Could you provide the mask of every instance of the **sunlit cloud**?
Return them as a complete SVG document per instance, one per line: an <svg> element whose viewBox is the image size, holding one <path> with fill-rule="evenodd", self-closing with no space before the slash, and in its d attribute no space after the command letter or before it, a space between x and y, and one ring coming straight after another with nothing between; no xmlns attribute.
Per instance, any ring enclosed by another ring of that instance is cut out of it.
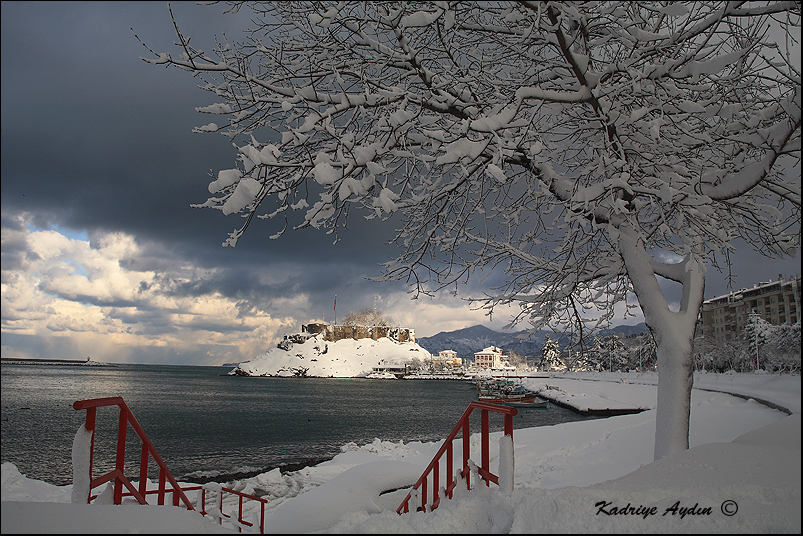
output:
<svg viewBox="0 0 803 536"><path fill-rule="evenodd" d="M233 299L213 290L199 295L175 292L175 288L188 281L187 270L197 278L211 277L213 270L182 266L162 272L124 268L142 252L133 237L120 233L101 234L91 241L71 238L52 230L31 230L22 225L19 230L3 228L3 248L15 244L18 262L3 265L2 282L3 356L64 358L81 359L88 355L97 360L116 362L146 359L149 355L171 358L190 364L217 364L247 360L265 351L298 322L291 315L278 317L242 300ZM38 338L37 353L22 343ZM43 348L56 355L41 355ZM303 304L305 299L285 299Z"/></svg>

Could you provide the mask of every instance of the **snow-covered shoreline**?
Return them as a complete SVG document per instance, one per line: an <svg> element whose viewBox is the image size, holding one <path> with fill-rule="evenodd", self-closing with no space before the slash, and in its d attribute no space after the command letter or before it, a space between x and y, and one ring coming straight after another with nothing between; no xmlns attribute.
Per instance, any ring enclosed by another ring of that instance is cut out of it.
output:
<svg viewBox="0 0 803 536"><path fill-rule="evenodd" d="M564 375L523 380L532 388L546 382L574 395L586 395L650 407L643 413L514 431L515 483L513 492L507 495L481 487L471 492L460 491L452 501L444 501L436 512L398 515L394 512L407 490L379 494L384 490L416 480L441 443L393 443L377 439L366 445L347 444L333 460L284 474L277 470L234 483L235 489L271 498L265 523L275 531L310 532L658 532L799 532L801 527L800 440L801 376L737 374L731 375L696 374L693 393L689 451L653 462L655 375L597 373ZM210 523L197 524L198 515L170 507L128 507L58 504L68 502L72 486L59 487L24 478L9 464L3 464L3 531L60 532L80 531L120 532L133 529L144 532L202 532L226 529ZM791 410L792 416L754 401L704 389L724 390L768 400ZM500 433L491 434L491 471L497 471ZM655 510L656 514L634 515L640 506L640 512ZM738 512L728 516L733 503Z"/></svg>

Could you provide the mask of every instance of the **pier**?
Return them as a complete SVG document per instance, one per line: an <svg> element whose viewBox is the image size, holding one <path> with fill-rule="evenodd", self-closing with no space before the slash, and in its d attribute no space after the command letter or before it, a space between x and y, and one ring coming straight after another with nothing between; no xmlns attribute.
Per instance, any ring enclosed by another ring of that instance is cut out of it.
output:
<svg viewBox="0 0 803 536"><path fill-rule="evenodd" d="M576 394L568 393L557 387L550 386L546 386L546 388L536 391L538 396L549 400L556 405L572 410L583 415L604 416L611 416L633 414L639 413L648 409L631 403L626 403L602 397L595 394L587 393L578 393Z"/></svg>
<svg viewBox="0 0 803 536"><path fill-rule="evenodd" d="M89 355L85 360L67 359L43 358L10 357L6 357L0 358L3 363L28 364L46 364L50 363L73 364L87 364L90 360Z"/></svg>

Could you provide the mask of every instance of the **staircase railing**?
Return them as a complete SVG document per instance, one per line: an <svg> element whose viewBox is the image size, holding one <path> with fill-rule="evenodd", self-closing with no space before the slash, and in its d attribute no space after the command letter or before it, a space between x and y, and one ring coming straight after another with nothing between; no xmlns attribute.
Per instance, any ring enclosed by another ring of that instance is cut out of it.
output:
<svg viewBox="0 0 803 536"><path fill-rule="evenodd" d="M512 417L518 414L517 408L480 401L473 401L469 405L452 431L446 439L422 475L396 510L398 514L409 512L409 502L413 496L420 489L420 511L430 511L436 509L439 505L441 497L440 492L440 459L446 454L446 485L443 489L447 497L451 499L457 483L454 473L453 441L462 430L462 468L459 474L465 480L467 489L470 489L470 423L469 418L475 410L481 410L481 465L476 467L478 473L489 487L491 481L499 485L499 477L489 471L490 453L489 442L489 412L500 413L504 415L504 435L509 435L512 443L513 428ZM432 473L432 502L428 510L428 477Z"/></svg>
<svg viewBox="0 0 803 536"><path fill-rule="evenodd" d="M173 506L178 506L182 501L189 510L195 509L179 486L121 396L77 401L73 404L74 410L87 410L85 425L86 430L92 432L89 465L90 490L87 503L97 496L90 495L92 490L110 480L114 480L114 504L121 505L123 494L123 487L127 488L132 496L136 498L140 504L146 504L148 467L150 456L154 459L159 468L158 505L164 505L165 492L173 492ZM96 408L115 405L120 408L115 469L97 478L92 478L92 471L94 452ZM137 489L125 475L125 455L127 430L129 423L142 442L142 448L140 462L139 489ZM174 487L167 491L166 480Z"/></svg>
<svg viewBox="0 0 803 536"><path fill-rule="evenodd" d="M243 527L253 527L253 523L243 520L243 500L248 499L260 502L260 519L259 532L264 535L265 507L269 500L251 495L245 493L221 486L207 484L203 486L196 486L188 488L184 488L184 490L200 490L198 503L199 501L201 505L200 514L207 515L217 518L219 523L222 524L224 518L229 518L229 522L236 525L241 533ZM224 513L222 506L224 492L238 496L238 514L237 523L230 519L230 515ZM209 512L206 507L206 491L218 491L217 502L216 508Z"/></svg>
<svg viewBox="0 0 803 536"><path fill-rule="evenodd" d="M85 429L92 433L91 438L89 464L89 476L90 486L87 498L87 504L98 496L92 494L92 490L114 479L113 503L117 505L121 504L123 496L132 496L141 504L148 504L146 495L157 494L158 505L165 505L165 494L172 493L172 505L178 506L182 503L190 510L195 510L185 491L199 490L200 514L216 517L221 525L224 518L232 518L222 511L223 494L227 493L239 496L239 514L236 522L230 519L241 531L243 526L250 527L254 524L243 520L243 499L255 500L261 503L260 533L264 533L265 505L268 500L224 487L216 488L218 495L217 507L215 511L206 511L206 492L211 488L199 485L181 488L172 475L122 397L110 397L77 401L73 404L74 410L86 410ZM91 478L94 456L96 409L100 407L115 405L120 408L115 469L97 478ZM140 460L139 488L136 488L125 474L125 455L127 430L129 423L142 442L142 448ZM159 468L159 479L158 490L147 490L149 460L152 456ZM124 492L123 487L128 488L128 492ZM173 488L167 487L168 481Z"/></svg>

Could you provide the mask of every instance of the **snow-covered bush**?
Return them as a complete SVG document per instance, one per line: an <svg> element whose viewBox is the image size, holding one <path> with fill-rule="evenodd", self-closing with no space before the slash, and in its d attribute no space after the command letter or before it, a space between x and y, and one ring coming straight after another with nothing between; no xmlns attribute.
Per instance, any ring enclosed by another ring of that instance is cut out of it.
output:
<svg viewBox="0 0 803 536"><path fill-rule="evenodd" d="M800 323L773 325L758 317L749 320L740 336L729 340L719 341L709 337L696 337L694 356L696 370L704 370L714 372L749 372L759 370L788 373L801 371L801 352ZM758 348L758 367L756 354Z"/></svg>

